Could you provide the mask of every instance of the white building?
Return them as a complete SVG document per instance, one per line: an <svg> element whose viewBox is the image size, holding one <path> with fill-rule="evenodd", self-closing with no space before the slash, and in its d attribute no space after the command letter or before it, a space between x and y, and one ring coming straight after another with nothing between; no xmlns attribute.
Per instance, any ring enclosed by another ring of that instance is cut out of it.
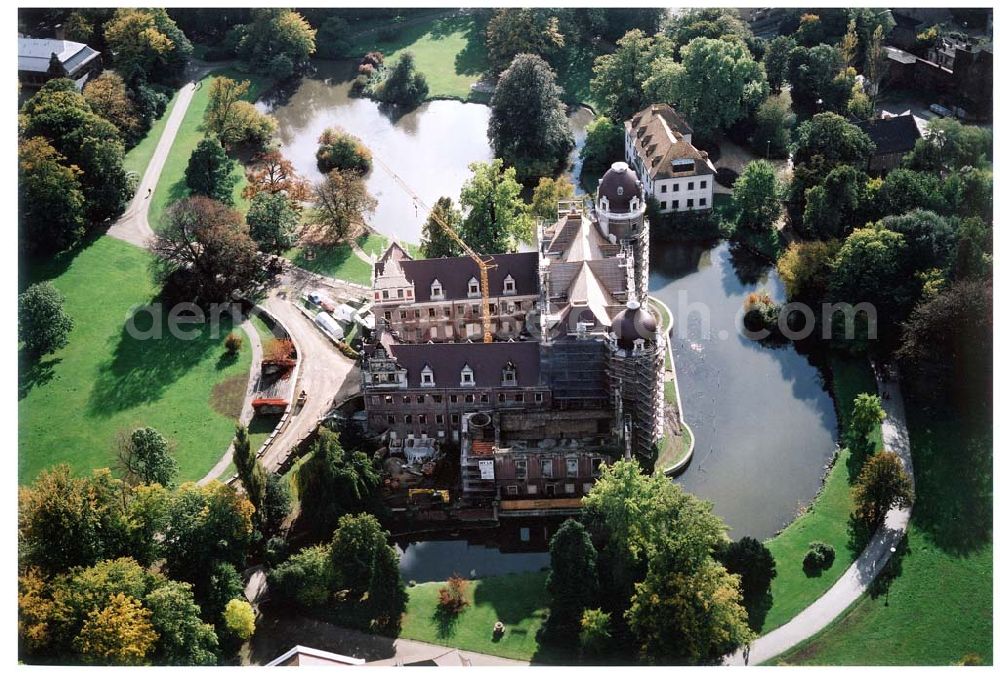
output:
<svg viewBox="0 0 1000 679"><path fill-rule="evenodd" d="M635 114L624 123L625 133L626 159L635 170L645 190L647 202L652 202L663 212L679 212L711 209L713 202L714 178L717 171L706 152L698 150L691 142L692 129L680 114L665 104L655 104Z"/></svg>
<svg viewBox="0 0 1000 679"><path fill-rule="evenodd" d="M52 78L66 77L75 81L80 90L89 78L101 69L101 53L82 43L58 39L37 39L18 36L18 78L22 85L31 86L40 86Z"/></svg>

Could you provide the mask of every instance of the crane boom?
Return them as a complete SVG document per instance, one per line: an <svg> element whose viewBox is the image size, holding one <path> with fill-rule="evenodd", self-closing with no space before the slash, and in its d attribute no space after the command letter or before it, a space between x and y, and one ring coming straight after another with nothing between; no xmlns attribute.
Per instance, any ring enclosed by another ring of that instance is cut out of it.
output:
<svg viewBox="0 0 1000 679"><path fill-rule="evenodd" d="M483 343L492 343L491 315L488 270L496 266L491 261L485 260L476 253L445 220L441 219L382 159L372 154L372 157L412 199L421 208L427 213L448 236L458 244L461 250L477 264L480 274L480 286L483 302L481 306L481 318L483 329Z"/></svg>

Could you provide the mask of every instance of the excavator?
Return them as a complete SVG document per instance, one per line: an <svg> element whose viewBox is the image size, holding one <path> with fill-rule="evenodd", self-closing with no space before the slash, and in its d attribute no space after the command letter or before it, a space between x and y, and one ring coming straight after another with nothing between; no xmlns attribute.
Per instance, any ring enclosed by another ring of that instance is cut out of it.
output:
<svg viewBox="0 0 1000 679"><path fill-rule="evenodd" d="M492 331L488 271L496 266L490 258L485 260L468 245L464 241L455 230L435 213L382 159L372 154L372 157L401 188L411 197L415 204L429 214L443 231L458 244L462 251L477 264L480 274L480 288L483 302L480 306L483 331L483 343L489 343L493 342Z"/></svg>

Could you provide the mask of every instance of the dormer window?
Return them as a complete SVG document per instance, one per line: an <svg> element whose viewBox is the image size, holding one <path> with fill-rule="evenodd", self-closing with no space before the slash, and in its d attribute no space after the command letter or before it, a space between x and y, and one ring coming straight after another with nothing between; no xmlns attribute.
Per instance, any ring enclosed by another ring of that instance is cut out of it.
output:
<svg viewBox="0 0 1000 679"><path fill-rule="evenodd" d="M429 365L425 364L420 374L421 378L421 386L434 386L434 374L432 370Z"/></svg>
<svg viewBox="0 0 1000 679"><path fill-rule="evenodd" d="M467 364L462 368L461 373L460 384L463 386L475 386L474 375L473 370Z"/></svg>
<svg viewBox="0 0 1000 679"><path fill-rule="evenodd" d="M508 275L504 280L504 294L516 294L516 285L512 275Z"/></svg>
<svg viewBox="0 0 1000 679"><path fill-rule="evenodd" d="M477 297L481 295L480 284L478 280L474 277L469 279L468 284L468 297Z"/></svg>
<svg viewBox="0 0 1000 679"><path fill-rule="evenodd" d="M431 299L443 299L443 289L441 284L439 280L435 279L431 284Z"/></svg>
<svg viewBox="0 0 1000 679"><path fill-rule="evenodd" d="M502 371L502 386L517 386L517 373L515 364L512 362L508 362Z"/></svg>

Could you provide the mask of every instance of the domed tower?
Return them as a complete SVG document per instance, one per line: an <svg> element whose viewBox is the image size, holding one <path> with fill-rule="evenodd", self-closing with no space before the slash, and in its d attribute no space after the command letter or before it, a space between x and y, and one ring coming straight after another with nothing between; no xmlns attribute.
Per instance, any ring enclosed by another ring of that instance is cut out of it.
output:
<svg viewBox="0 0 1000 679"><path fill-rule="evenodd" d="M603 234L614 242L620 242L632 251L635 294L640 303L645 302L648 290L649 234L649 225L645 215L644 189L635 172L624 162L615 162L599 181L597 202L595 206L596 220Z"/></svg>
<svg viewBox="0 0 1000 679"><path fill-rule="evenodd" d="M656 448L664 433L664 391L666 342L659 318L644 305L632 298L626 308L614 317L607 344L609 352L608 369L611 387L616 393L616 413L620 435L629 437L626 443L626 450L634 450L646 456L655 456Z"/></svg>

